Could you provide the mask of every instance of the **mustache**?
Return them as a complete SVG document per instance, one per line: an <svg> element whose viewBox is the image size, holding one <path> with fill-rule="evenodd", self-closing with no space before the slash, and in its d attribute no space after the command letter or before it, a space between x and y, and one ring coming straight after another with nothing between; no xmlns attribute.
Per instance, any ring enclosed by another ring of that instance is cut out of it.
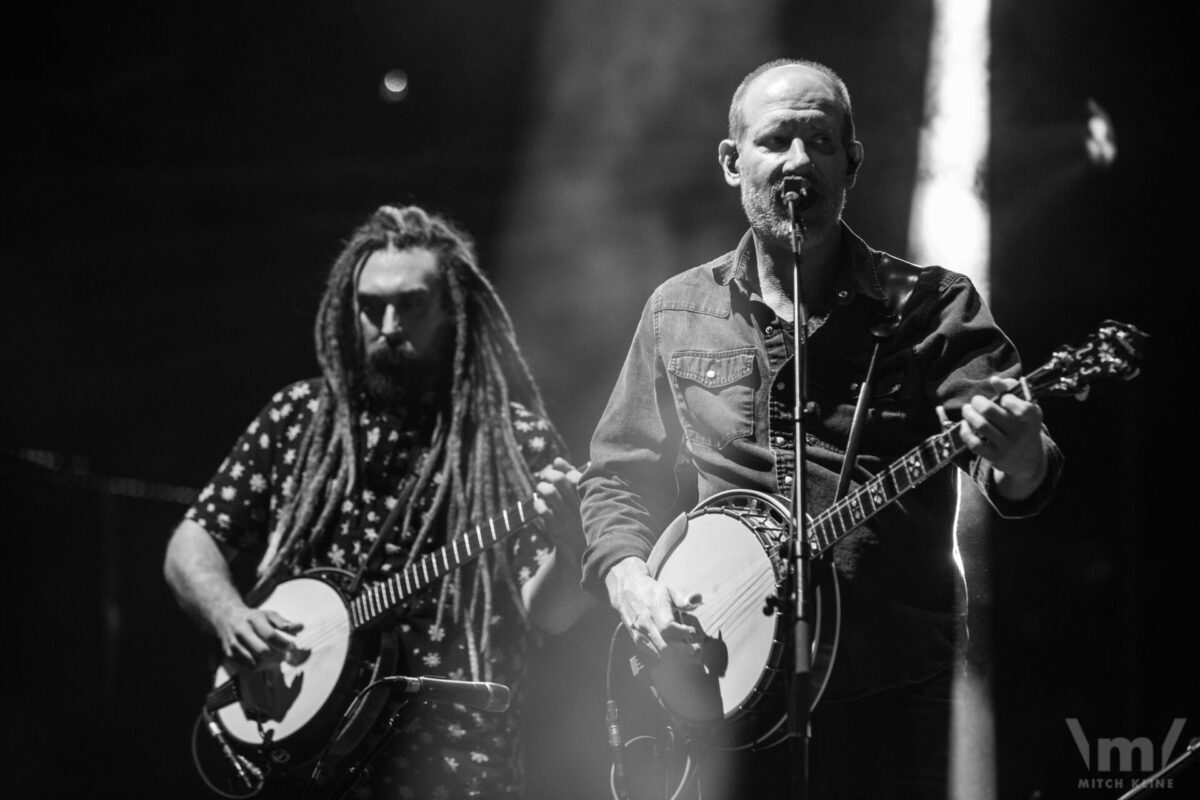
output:
<svg viewBox="0 0 1200 800"><path fill-rule="evenodd" d="M453 339L439 338L422 352L418 352L412 343L406 340L397 342L393 345L370 347L365 354L364 365L366 373L382 378L396 380L420 380L430 375L443 373L450 365L453 355Z"/></svg>
<svg viewBox="0 0 1200 800"><path fill-rule="evenodd" d="M822 192L816 181L808 177L787 176L772 184L772 196L782 205L787 206L786 193L793 192L799 194L798 207L803 207L813 204Z"/></svg>
<svg viewBox="0 0 1200 800"><path fill-rule="evenodd" d="M408 366L416 362L416 356L403 346L395 347L388 346L374 349L367 353L366 362L368 366L385 370Z"/></svg>

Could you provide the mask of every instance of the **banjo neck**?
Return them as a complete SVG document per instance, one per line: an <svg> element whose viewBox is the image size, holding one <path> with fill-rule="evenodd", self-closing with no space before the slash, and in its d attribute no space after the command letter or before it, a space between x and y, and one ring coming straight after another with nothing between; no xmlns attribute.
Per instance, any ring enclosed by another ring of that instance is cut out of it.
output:
<svg viewBox="0 0 1200 800"><path fill-rule="evenodd" d="M401 571L384 580L366 586L348 603L351 623L354 631L368 626L435 581L478 557L484 551L528 526L540 516L535 507L535 496L531 495L505 508L499 514L456 537L440 548L421 557Z"/></svg>
<svg viewBox="0 0 1200 800"><path fill-rule="evenodd" d="M832 546L951 462L966 449L958 425L944 421L942 431L923 441L885 469L813 518L809 527L812 546L818 554L828 551ZM1093 382L1104 379L1130 380L1138 374L1137 362L1146 336L1133 325L1106 319L1080 346L1059 348L1044 364L1020 380L1020 389L1028 401L1047 396L1072 396L1079 400L1085 400Z"/></svg>
<svg viewBox="0 0 1200 800"><path fill-rule="evenodd" d="M954 425L920 443L886 468L843 498L812 518L809 528L812 545L817 554L823 554L835 544L940 470L951 463L956 456L966 450L959 427Z"/></svg>

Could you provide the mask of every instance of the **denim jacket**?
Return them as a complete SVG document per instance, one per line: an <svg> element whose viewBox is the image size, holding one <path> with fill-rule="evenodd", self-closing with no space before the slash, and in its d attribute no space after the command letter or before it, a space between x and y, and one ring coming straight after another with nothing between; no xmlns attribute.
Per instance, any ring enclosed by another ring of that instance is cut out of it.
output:
<svg viewBox="0 0 1200 800"><path fill-rule="evenodd" d="M789 496L793 477L792 331L762 301L757 292L754 238L748 232L736 250L665 281L647 301L622 371L591 442L591 463L581 482L582 510L588 545L583 559L584 587L604 598L603 577L615 563L629 556L647 557L660 532L674 517L717 492L736 487ZM949 665L964 641L964 579L953 556L957 492L954 471L945 468L833 548L842 587L843 631L832 695L852 696L931 676ZM898 330L882 347L852 484L862 483L941 428L935 409L941 404L952 419L991 375L1020 375L1020 359L967 277L939 267L921 268ZM843 225L840 270L832 311L809 321L807 345L809 399L816 402L816 414L804 423L807 511L816 513L833 501L860 382L865 378L873 341L867 328L878 319L884 302L878 275L894 257L872 249ZM957 461L1002 516L1035 514L1047 501L1061 467L1061 453L1044 432L1051 463L1044 484L1033 496L1016 504L998 495L989 469L965 452Z"/></svg>

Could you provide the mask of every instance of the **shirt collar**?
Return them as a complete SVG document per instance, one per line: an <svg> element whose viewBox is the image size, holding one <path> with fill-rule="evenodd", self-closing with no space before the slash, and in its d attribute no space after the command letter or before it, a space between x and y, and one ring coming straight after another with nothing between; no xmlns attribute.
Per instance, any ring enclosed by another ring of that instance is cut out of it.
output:
<svg viewBox="0 0 1200 800"><path fill-rule="evenodd" d="M732 284L745 291L745 276L755 274L748 267L754 263L755 255L752 231L748 229L729 258L724 260L714 268L714 278L719 285L728 286Z"/></svg>
<svg viewBox="0 0 1200 800"><path fill-rule="evenodd" d="M839 303L843 304L852 300L854 295L860 293L879 301L884 301L884 293L878 277L878 270L881 253L871 248L842 221L841 224L840 270L835 283ZM718 284L725 286L732 285L748 298L758 293L756 239L752 230L747 230L729 259L718 266L714 271L714 277Z"/></svg>

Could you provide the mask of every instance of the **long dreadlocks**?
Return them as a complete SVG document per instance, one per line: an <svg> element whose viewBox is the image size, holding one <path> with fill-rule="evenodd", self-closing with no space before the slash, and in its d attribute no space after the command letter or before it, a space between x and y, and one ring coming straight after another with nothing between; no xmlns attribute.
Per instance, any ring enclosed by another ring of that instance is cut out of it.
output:
<svg viewBox="0 0 1200 800"><path fill-rule="evenodd" d="M419 501L433 485L433 498L410 550L409 565L418 556L436 522L443 519L449 535L456 535L500 512L510 502L533 491L533 480L519 448L510 416L510 400L545 418L544 404L527 365L518 349L511 321L489 280L480 271L471 238L447 220L416 207L382 206L356 230L332 266L315 324L316 353L324 377L312 423L302 436L293 470L283 487L285 497L259 568L260 586L270 581L284 567L297 564L331 525L339 508L355 491L360 451L359 423L364 406L364 349L359 332L356 297L358 276L370 255L378 250L424 248L436 255L453 310L455 333L448 408L439 409L431 444L401 515L400 531L412 525ZM456 621L464 622L474 680L490 679L490 635L494 581L501 577L518 609L524 609L501 548L481 555L472 570L461 570L443 581L438 606L438 625L448 610Z"/></svg>

